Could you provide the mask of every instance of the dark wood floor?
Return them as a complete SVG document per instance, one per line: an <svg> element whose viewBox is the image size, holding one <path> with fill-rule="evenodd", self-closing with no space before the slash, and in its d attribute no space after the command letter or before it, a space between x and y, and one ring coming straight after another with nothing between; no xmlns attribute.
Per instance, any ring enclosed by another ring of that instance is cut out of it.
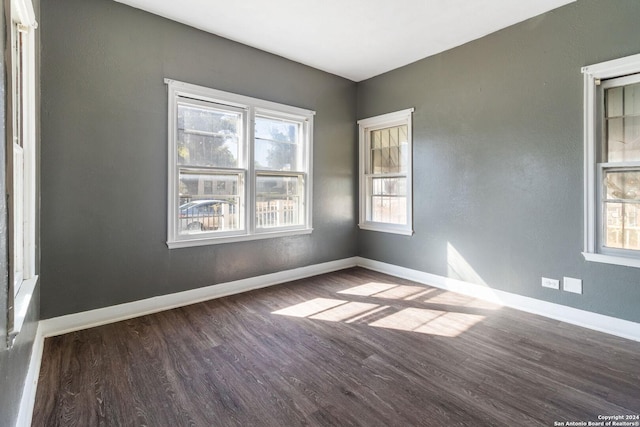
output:
<svg viewBox="0 0 640 427"><path fill-rule="evenodd" d="M361 269L352 269L46 339L32 426L456 426L553 426L555 421L598 421L598 415L635 415L640 413L640 343L625 340Z"/></svg>

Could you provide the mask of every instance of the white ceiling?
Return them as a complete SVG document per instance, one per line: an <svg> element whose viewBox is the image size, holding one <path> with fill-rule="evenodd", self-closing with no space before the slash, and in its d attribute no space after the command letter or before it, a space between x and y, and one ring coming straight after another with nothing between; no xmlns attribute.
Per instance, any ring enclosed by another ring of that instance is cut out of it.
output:
<svg viewBox="0 0 640 427"><path fill-rule="evenodd" d="M460 45L576 0L267 0L178 0L115 0L194 27L355 81L361 81Z"/></svg>

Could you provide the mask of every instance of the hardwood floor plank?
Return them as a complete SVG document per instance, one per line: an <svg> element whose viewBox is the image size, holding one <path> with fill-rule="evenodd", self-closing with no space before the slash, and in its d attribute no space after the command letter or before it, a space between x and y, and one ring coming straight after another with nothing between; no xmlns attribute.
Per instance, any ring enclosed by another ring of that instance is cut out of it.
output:
<svg viewBox="0 0 640 427"><path fill-rule="evenodd" d="M355 268L46 339L32 426L468 426L550 426L556 421L597 421L597 415L640 414L640 344L367 270Z"/></svg>

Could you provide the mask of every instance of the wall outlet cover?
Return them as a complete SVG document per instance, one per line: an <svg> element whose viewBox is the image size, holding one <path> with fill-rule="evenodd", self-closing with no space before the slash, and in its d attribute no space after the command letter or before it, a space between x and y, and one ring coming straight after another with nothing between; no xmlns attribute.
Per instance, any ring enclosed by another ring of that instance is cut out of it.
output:
<svg viewBox="0 0 640 427"><path fill-rule="evenodd" d="M583 280L569 277L564 277L563 280L563 290L569 292L580 294L582 294L582 281Z"/></svg>
<svg viewBox="0 0 640 427"><path fill-rule="evenodd" d="M558 290L560 288L559 281L559 280L542 277L541 281L541 285L544 287Z"/></svg>

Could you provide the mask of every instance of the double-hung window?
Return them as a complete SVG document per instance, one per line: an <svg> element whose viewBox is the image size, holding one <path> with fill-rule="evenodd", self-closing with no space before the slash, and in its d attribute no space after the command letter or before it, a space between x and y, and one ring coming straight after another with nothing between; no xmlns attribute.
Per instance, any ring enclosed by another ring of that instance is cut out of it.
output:
<svg viewBox="0 0 640 427"><path fill-rule="evenodd" d="M311 232L311 203L313 111L220 91L167 79L169 91L169 172L168 195L168 244L170 248L202 245L307 233Z"/></svg>
<svg viewBox="0 0 640 427"><path fill-rule="evenodd" d="M36 270L35 227L36 221L36 108L35 51L35 32L37 25L31 0L12 0L10 9L11 23L10 39L11 51L8 56L10 89L8 93L10 117L7 128L7 173L9 257L9 281L10 285L8 325L10 343L20 330L26 314L37 279Z"/></svg>
<svg viewBox="0 0 640 427"><path fill-rule="evenodd" d="M365 119L358 121L359 126L360 192L360 212L359 225L361 229L409 235L413 234L412 215L412 109L405 110Z"/></svg>
<svg viewBox="0 0 640 427"><path fill-rule="evenodd" d="M640 267L640 54L583 68L585 95L585 248L584 255L586 260L631 266Z"/></svg>

